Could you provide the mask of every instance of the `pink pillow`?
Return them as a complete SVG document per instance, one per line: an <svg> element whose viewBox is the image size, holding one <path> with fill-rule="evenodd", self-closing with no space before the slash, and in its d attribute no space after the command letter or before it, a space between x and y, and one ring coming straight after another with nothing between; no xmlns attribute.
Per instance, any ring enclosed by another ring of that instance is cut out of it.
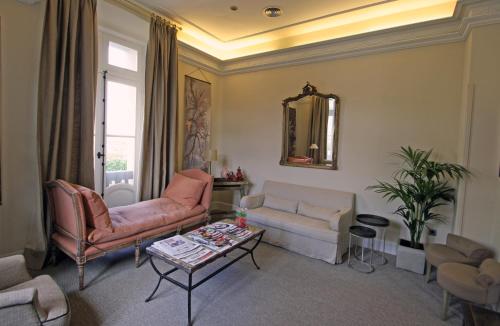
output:
<svg viewBox="0 0 500 326"><path fill-rule="evenodd" d="M168 185L164 192L163 191L162 197L167 197L190 209L194 208L199 203L205 187L207 183L204 181L187 177L183 175L175 173L173 178Z"/></svg>
<svg viewBox="0 0 500 326"><path fill-rule="evenodd" d="M83 201L84 210L85 212L87 225L96 229L105 230L109 232L113 232L112 224L111 220L106 203L103 200L101 196L94 191L88 188L79 185L73 184L74 188L81 193Z"/></svg>

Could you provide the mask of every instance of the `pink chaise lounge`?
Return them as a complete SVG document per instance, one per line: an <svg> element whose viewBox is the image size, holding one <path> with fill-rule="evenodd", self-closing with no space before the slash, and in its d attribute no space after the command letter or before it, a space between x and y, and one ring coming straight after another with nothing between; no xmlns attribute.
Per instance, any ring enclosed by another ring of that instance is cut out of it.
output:
<svg viewBox="0 0 500 326"><path fill-rule="evenodd" d="M166 235L179 229L201 223L207 220L212 195L213 177L198 169L183 170L176 174L160 198L141 202L127 206L116 207L108 209L100 196L90 189L69 183L63 180L58 180L47 183L47 190L54 232L51 236L53 245L75 260L79 274L79 288L84 289L84 266L87 261L100 257L111 251L134 245L136 267L139 263L141 241Z"/></svg>

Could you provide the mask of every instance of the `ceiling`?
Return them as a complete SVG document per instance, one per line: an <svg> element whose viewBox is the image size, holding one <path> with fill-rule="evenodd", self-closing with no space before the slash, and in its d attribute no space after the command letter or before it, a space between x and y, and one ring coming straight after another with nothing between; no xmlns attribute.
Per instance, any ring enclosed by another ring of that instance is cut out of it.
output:
<svg viewBox="0 0 500 326"><path fill-rule="evenodd" d="M221 60L227 60L314 43L322 42L365 33L449 17L453 15L457 0L317 0L311 1L295 0L146 0L137 0L142 4L165 15L183 27L178 36L179 40ZM281 8L283 12L282 16L277 18L269 18L263 15L263 9L268 6L276 6ZM237 12L230 9L233 5L238 7Z"/></svg>

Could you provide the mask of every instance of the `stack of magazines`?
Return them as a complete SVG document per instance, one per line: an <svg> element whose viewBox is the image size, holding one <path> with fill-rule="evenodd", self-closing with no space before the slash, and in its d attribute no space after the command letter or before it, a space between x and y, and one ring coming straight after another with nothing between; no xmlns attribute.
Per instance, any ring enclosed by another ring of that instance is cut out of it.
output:
<svg viewBox="0 0 500 326"><path fill-rule="evenodd" d="M209 225L204 226L183 235L178 235L162 240L153 243L151 247L156 250L167 255L182 261L193 266L203 262L220 252L225 250L250 237L253 233L247 229L239 227L231 223L217 222Z"/></svg>
<svg viewBox="0 0 500 326"><path fill-rule="evenodd" d="M215 255L215 252L211 250L180 235L175 236L159 241L153 243L152 247L157 250L191 265L195 265L200 263Z"/></svg>

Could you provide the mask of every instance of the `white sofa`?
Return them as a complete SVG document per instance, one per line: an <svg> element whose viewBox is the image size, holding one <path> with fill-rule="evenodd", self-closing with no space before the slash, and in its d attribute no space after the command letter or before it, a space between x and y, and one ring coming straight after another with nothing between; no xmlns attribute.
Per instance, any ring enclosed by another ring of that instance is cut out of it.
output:
<svg viewBox="0 0 500 326"><path fill-rule="evenodd" d="M320 259L332 264L342 263L342 258L348 248L348 233L353 221L354 194L335 190L310 187L272 181L266 181L263 186L262 193L246 196L241 199L240 208L248 208L247 217L248 223L266 229L263 241L273 244L312 258Z"/></svg>

